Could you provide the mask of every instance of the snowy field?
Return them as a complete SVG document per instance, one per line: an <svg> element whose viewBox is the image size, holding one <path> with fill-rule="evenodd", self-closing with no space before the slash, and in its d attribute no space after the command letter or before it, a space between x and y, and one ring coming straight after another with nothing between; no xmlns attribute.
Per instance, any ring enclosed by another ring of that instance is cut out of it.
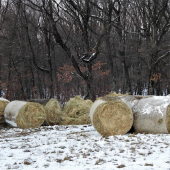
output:
<svg viewBox="0 0 170 170"><path fill-rule="evenodd" d="M170 170L170 135L164 134L130 134L115 136L104 138L90 125L81 125L77 126L45 126L35 129L30 129L24 130L17 128L0 129L0 170L14 169L21 170L72 170L113 170L117 169L134 170Z"/></svg>

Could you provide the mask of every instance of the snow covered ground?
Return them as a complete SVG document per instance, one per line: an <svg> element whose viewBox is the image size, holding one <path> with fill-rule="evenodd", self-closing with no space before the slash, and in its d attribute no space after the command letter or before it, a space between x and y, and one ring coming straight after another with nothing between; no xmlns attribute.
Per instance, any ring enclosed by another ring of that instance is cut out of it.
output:
<svg viewBox="0 0 170 170"><path fill-rule="evenodd" d="M17 128L0 129L0 170L14 169L21 170L59 170L113 170L117 169L134 170L170 170L170 134L130 134L115 136L104 138L90 125L85 125L73 126L45 126L35 129L30 129L24 130Z"/></svg>

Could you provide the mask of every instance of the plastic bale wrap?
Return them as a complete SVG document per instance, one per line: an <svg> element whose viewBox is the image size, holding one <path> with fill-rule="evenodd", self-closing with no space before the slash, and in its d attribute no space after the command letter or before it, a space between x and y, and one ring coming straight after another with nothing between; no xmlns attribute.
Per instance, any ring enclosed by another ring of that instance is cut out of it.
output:
<svg viewBox="0 0 170 170"><path fill-rule="evenodd" d="M153 95L141 96L143 95L134 95L122 94L118 93L118 94L115 92L110 92L109 94L105 96L107 98L111 100L119 99L120 100L127 104L132 110L133 108L141 99L153 97Z"/></svg>
<svg viewBox="0 0 170 170"><path fill-rule="evenodd" d="M121 135L126 133L131 129L133 122L133 115L131 110L127 104L120 100L115 99L115 100L110 99L106 98L99 98L99 99L95 101L90 110L90 115L91 121L95 129L103 136Z"/></svg>
<svg viewBox="0 0 170 170"><path fill-rule="evenodd" d="M44 107L46 112L47 117L45 123L46 121L47 125L55 125L59 123L61 118L61 107L58 101L59 100L52 98L54 99L50 99L46 104Z"/></svg>
<svg viewBox="0 0 170 170"><path fill-rule="evenodd" d="M7 105L10 101L6 99L2 98L0 98L0 124L3 123L5 123L4 115L4 111Z"/></svg>
<svg viewBox="0 0 170 170"><path fill-rule="evenodd" d="M46 118L46 113L44 108L41 104L33 102L18 101L16 100L9 103L8 104L5 109L4 114L5 120L7 124L13 127L17 127L25 129L26 128L36 128L41 126L45 120Z"/></svg>
<svg viewBox="0 0 170 170"><path fill-rule="evenodd" d="M170 133L170 96L152 96L154 97L145 98L141 99L133 108L134 120L134 125L133 125L136 132L141 133L151 133L158 134L160 133L165 134Z"/></svg>

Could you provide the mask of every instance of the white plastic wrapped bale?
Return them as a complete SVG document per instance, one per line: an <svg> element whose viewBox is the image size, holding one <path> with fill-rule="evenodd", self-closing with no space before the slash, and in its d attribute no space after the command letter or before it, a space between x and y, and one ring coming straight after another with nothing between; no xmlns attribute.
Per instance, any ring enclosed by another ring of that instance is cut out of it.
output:
<svg viewBox="0 0 170 170"><path fill-rule="evenodd" d="M103 136L121 135L126 133L131 129L133 122L133 115L131 110L127 104L120 100L112 100L105 98L100 98L94 102L90 110L90 116L91 122L95 129Z"/></svg>
<svg viewBox="0 0 170 170"><path fill-rule="evenodd" d="M124 96L119 96L119 99L126 103L131 109L136 105L141 98L137 97L138 96L128 95L122 95Z"/></svg>
<svg viewBox="0 0 170 170"><path fill-rule="evenodd" d="M113 100L117 99L121 100L127 104L131 109L138 103L138 101L144 98L146 98L153 97L148 95L148 96L133 95L129 95L125 94L125 95L118 94L118 96L107 96L105 97L111 99L109 100ZM112 93L115 94L117 93Z"/></svg>
<svg viewBox="0 0 170 170"><path fill-rule="evenodd" d="M33 102L28 102L15 100L9 103L8 104L5 109L4 114L5 120L8 125L12 127L27 128L36 128L42 125L46 118L46 113L44 108L41 104Z"/></svg>
<svg viewBox="0 0 170 170"><path fill-rule="evenodd" d="M147 133L156 133L154 134L162 133L166 133L164 134L170 133L170 97L168 96L152 96L154 97L145 98L141 99L133 108L134 119L134 123L133 125L136 132L142 133L146 132Z"/></svg>
<svg viewBox="0 0 170 170"><path fill-rule="evenodd" d="M4 123L5 122L4 115L4 111L6 106L10 101L6 99L2 98L0 98L0 123Z"/></svg>

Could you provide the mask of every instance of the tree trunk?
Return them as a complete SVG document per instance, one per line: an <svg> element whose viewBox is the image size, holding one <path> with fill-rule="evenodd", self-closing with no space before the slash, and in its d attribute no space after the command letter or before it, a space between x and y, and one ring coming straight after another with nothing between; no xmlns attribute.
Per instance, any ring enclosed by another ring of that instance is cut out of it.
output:
<svg viewBox="0 0 170 170"><path fill-rule="evenodd" d="M107 55L109 65L110 71L110 75L111 87L111 91L115 91L116 85L115 76L114 75L113 60L113 55L111 53L111 49L110 40L109 39L110 35L108 35L106 39L106 43Z"/></svg>
<svg viewBox="0 0 170 170"><path fill-rule="evenodd" d="M87 78L85 79L87 86L87 93L85 97L85 99L89 99L93 101L97 100L96 99L96 97L93 86L93 82L92 69L92 64L90 63L88 63L88 72L89 70Z"/></svg>
<svg viewBox="0 0 170 170"><path fill-rule="evenodd" d="M1 68L2 58L0 54L0 97L2 94L2 83L1 72Z"/></svg>
<svg viewBox="0 0 170 170"><path fill-rule="evenodd" d="M131 85L131 80L130 79L128 67L125 60L125 56L123 56L123 58L122 63L124 68L126 81L127 85L127 91L129 94L129 95L133 94L132 88Z"/></svg>

